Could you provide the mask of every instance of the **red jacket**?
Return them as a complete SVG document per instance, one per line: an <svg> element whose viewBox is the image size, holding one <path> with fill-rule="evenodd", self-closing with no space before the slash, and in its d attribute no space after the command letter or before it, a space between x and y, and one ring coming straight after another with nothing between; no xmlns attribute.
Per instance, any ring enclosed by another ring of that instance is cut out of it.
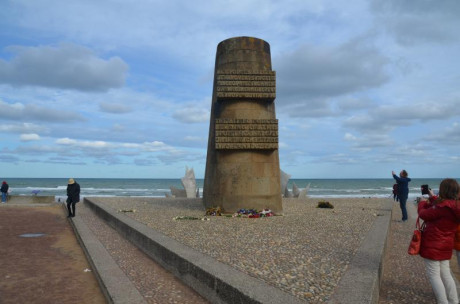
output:
<svg viewBox="0 0 460 304"><path fill-rule="evenodd" d="M418 206L418 213L420 218L423 219L426 225L422 237L420 251L420 255L424 258L435 260L449 260L452 255L452 251L454 247L454 240L457 227L457 215L460 215L460 211L455 200L444 200L435 204L432 203L437 199L435 197L430 198L430 202L424 201L420 202Z"/></svg>
<svg viewBox="0 0 460 304"><path fill-rule="evenodd" d="M460 251L460 224L457 224L457 227L455 235L455 250Z"/></svg>

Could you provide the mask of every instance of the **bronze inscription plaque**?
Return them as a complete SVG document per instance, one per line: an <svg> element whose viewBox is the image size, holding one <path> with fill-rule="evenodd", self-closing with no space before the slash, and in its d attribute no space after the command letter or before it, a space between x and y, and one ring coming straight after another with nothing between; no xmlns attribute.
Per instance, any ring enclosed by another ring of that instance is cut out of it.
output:
<svg viewBox="0 0 460 304"><path fill-rule="evenodd" d="M215 148L220 150L227 149L258 149L269 150L278 149L278 119L215 119Z"/></svg>
<svg viewBox="0 0 460 304"><path fill-rule="evenodd" d="M217 98L221 100L230 99L257 99L274 100L276 97L276 75L275 71L239 70L218 70L216 75L217 79L217 87L216 85Z"/></svg>

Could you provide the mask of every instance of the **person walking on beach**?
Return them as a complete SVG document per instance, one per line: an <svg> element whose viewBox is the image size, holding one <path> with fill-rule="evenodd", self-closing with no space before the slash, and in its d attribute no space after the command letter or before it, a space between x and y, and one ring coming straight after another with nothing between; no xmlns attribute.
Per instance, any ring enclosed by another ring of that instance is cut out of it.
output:
<svg viewBox="0 0 460 304"><path fill-rule="evenodd" d="M396 180L397 184L397 195L399 199L400 206L402 213L402 220L403 222L407 221L408 217L407 213L406 204L408 198L409 190L408 184L411 180L408 176L408 174L406 170L402 170L400 173L399 177L397 176L396 175L394 171L392 171L392 175L395 180Z"/></svg>
<svg viewBox="0 0 460 304"><path fill-rule="evenodd" d="M422 236L420 250L420 256L424 259L427 276L430 282L438 304L445 304L458 303L458 296L455 282L451 274L449 262L452 256L456 231L460 217L460 210L457 206L458 197L460 192L460 187L455 179L444 179L441 183L439 189L439 196L435 196L431 190L429 190L429 201L421 201L418 205L418 212L419 216L425 223L425 227Z"/></svg>
<svg viewBox="0 0 460 304"><path fill-rule="evenodd" d="M70 178L68 182L67 191L67 201L68 217L75 217L76 211L76 205L80 200L80 185L72 178Z"/></svg>
<svg viewBox="0 0 460 304"><path fill-rule="evenodd" d="M2 203L6 203L9 187L9 186L6 181L3 181L0 191L1 191L2 199Z"/></svg>

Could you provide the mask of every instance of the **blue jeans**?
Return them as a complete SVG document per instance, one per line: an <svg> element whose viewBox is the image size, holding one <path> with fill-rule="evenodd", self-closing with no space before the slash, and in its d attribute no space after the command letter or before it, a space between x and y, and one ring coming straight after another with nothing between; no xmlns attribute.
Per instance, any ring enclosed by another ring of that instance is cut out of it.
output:
<svg viewBox="0 0 460 304"><path fill-rule="evenodd" d="M407 198L401 198L400 196L400 206L402 213L402 220L404 221L408 219L407 211L406 206L406 204Z"/></svg>
<svg viewBox="0 0 460 304"><path fill-rule="evenodd" d="M7 193L6 192L2 192L2 202L6 202L7 197Z"/></svg>

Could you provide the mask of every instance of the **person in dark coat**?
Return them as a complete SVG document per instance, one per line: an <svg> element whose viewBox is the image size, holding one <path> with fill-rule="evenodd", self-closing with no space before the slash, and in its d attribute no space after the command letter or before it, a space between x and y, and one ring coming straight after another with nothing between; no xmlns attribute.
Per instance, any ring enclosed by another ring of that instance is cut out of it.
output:
<svg viewBox="0 0 460 304"><path fill-rule="evenodd" d="M6 203L8 192L9 186L6 181L3 181L1 188L2 202L2 203Z"/></svg>
<svg viewBox="0 0 460 304"><path fill-rule="evenodd" d="M408 174L406 170L402 170L399 177L397 176L396 175L394 171L392 171L392 175L395 180L396 180L397 184L397 195L399 199L400 206L402 213L402 220L403 222L407 221L408 217L407 213L406 204L408 197L409 191L409 187L408 185L411 180L412 179L408 178Z"/></svg>
<svg viewBox="0 0 460 304"><path fill-rule="evenodd" d="M67 201L68 217L75 217L76 211L76 205L80 200L80 185L72 178L70 178L68 182L67 191Z"/></svg>

